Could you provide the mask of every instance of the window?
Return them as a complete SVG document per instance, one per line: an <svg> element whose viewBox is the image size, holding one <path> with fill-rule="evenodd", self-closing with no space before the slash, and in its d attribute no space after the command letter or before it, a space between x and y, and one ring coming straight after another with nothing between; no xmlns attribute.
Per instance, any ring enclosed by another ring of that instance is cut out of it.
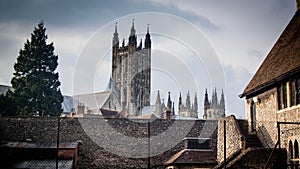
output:
<svg viewBox="0 0 300 169"><path fill-rule="evenodd" d="M299 158L299 147L298 142L299 141L295 140L294 145L294 158L297 159Z"/></svg>
<svg viewBox="0 0 300 169"><path fill-rule="evenodd" d="M293 145L291 139L289 142L289 159L293 159Z"/></svg>
<svg viewBox="0 0 300 169"><path fill-rule="evenodd" d="M288 82L285 82L278 86L277 89L277 96L278 106L278 110L285 109L285 108L294 106L300 104L300 77L298 77L293 79Z"/></svg>
<svg viewBox="0 0 300 169"><path fill-rule="evenodd" d="M283 104L283 108L287 108L287 86L285 82L282 86L282 94Z"/></svg>
<svg viewBox="0 0 300 169"><path fill-rule="evenodd" d="M281 87L280 85L277 89L278 103L278 109L281 110L282 108L282 98Z"/></svg>
<svg viewBox="0 0 300 169"><path fill-rule="evenodd" d="M295 85L295 80L291 80L293 81L290 81L289 85L290 93L290 106L292 106L296 105L296 91L295 87L296 83Z"/></svg>

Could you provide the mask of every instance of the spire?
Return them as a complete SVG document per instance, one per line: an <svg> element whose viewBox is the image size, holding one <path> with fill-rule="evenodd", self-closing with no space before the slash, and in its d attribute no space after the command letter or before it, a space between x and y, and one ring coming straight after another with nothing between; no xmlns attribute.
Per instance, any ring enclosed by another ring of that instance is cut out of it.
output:
<svg viewBox="0 0 300 169"><path fill-rule="evenodd" d="M218 106L218 101L216 87L213 91L211 104L211 108L217 108Z"/></svg>
<svg viewBox="0 0 300 169"><path fill-rule="evenodd" d="M191 105L190 97L189 90L186 98L186 103L187 111L190 111Z"/></svg>
<svg viewBox="0 0 300 169"><path fill-rule="evenodd" d="M174 103L173 101L172 112L173 117L175 114L175 109L174 106L175 108Z"/></svg>
<svg viewBox="0 0 300 169"><path fill-rule="evenodd" d="M179 101L179 105L183 104L182 103L182 100L181 93L180 91Z"/></svg>
<svg viewBox="0 0 300 169"><path fill-rule="evenodd" d="M144 42L145 46L145 49L147 49L151 48L151 40L149 30L149 23L147 26L147 32L145 36L145 44Z"/></svg>
<svg viewBox="0 0 300 169"><path fill-rule="evenodd" d="M181 111L182 103L181 91L180 94L178 104L178 113Z"/></svg>
<svg viewBox="0 0 300 169"><path fill-rule="evenodd" d="M192 105L194 105L193 109L195 116L199 117L198 116L198 104L197 95L195 92L194 104Z"/></svg>
<svg viewBox="0 0 300 169"><path fill-rule="evenodd" d="M116 21L115 28L115 35L117 32L117 23Z"/></svg>
<svg viewBox="0 0 300 169"><path fill-rule="evenodd" d="M147 34L149 34L149 24L147 24Z"/></svg>
<svg viewBox="0 0 300 169"><path fill-rule="evenodd" d="M155 104L155 113L159 118L161 115L161 114L163 111L161 104L161 102L160 93L158 89L157 96Z"/></svg>
<svg viewBox="0 0 300 169"><path fill-rule="evenodd" d="M170 111L172 107L172 100L171 102L170 92L168 92L168 97L167 106Z"/></svg>
<svg viewBox="0 0 300 169"><path fill-rule="evenodd" d="M208 97L207 89L206 89L204 103L204 110L206 110L210 108L210 105Z"/></svg>
<svg viewBox="0 0 300 169"><path fill-rule="evenodd" d="M160 93L158 89L156 101L156 103L154 104L158 105L156 104L161 105Z"/></svg>
<svg viewBox="0 0 300 169"><path fill-rule="evenodd" d="M162 105L161 103L162 109L164 111L166 107L164 101L164 99L162 99Z"/></svg>
<svg viewBox="0 0 300 169"><path fill-rule="evenodd" d="M137 43L136 32L134 26L134 20L133 18L131 30L130 31L129 42L128 42L131 47L134 47L131 49L135 49L132 51L135 51L136 46L137 48Z"/></svg>
<svg viewBox="0 0 300 169"><path fill-rule="evenodd" d="M113 35L113 46L118 46L119 44L118 34L117 29L117 23L116 21L115 27L115 31Z"/></svg>
<svg viewBox="0 0 300 169"><path fill-rule="evenodd" d="M220 109L224 110L225 112L225 100L223 90L222 91L220 102Z"/></svg>
<svg viewBox="0 0 300 169"><path fill-rule="evenodd" d="M130 36L135 36L135 31L134 24L134 20L133 18L131 30L130 32Z"/></svg>

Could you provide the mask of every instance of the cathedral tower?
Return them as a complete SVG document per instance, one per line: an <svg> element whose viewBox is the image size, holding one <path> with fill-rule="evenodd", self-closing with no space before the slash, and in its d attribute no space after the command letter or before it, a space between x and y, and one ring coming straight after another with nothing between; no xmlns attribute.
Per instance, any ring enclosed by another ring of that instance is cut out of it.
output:
<svg viewBox="0 0 300 169"><path fill-rule="evenodd" d="M220 118L225 117L225 100L223 90L222 91L220 102L218 101L217 92L215 88L212 93L213 93L212 96L211 103L208 98L207 89L205 93L204 104L204 110L203 119L208 120L216 120Z"/></svg>
<svg viewBox="0 0 300 169"><path fill-rule="evenodd" d="M149 24L145 36L144 49L142 46L142 40L137 47L137 37L133 19L128 40L128 44L126 46L124 38L121 46L119 46L119 40L117 28L117 23L115 26L115 30L113 34L112 45L112 82L119 102L126 107L127 112L132 115L141 115L141 111L143 107L150 105L151 66L151 39L149 31Z"/></svg>

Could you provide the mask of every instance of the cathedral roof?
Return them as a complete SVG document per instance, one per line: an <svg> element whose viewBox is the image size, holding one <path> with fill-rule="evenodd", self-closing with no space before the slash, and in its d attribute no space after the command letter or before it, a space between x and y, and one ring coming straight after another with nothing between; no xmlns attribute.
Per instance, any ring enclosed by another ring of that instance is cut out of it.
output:
<svg viewBox="0 0 300 169"><path fill-rule="evenodd" d="M106 102L112 93L111 91L103 91L105 92L101 92L95 93L85 94L73 96L74 101L75 103L78 102L82 103L91 110L96 110L103 107L103 106Z"/></svg>
<svg viewBox="0 0 300 169"><path fill-rule="evenodd" d="M261 65L241 95L239 97L247 97L255 95L259 92L263 92L265 90L275 86L279 82L287 77L291 76L300 72L300 10L298 10L293 17L277 41Z"/></svg>

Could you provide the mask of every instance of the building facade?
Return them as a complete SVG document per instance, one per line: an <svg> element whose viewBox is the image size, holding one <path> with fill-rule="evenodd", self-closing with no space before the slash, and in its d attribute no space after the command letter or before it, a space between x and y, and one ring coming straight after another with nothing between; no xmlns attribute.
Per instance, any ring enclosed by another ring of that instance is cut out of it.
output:
<svg viewBox="0 0 300 169"><path fill-rule="evenodd" d="M142 43L142 38L138 46L137 41L137 37L136 32L133 20L127 45L126 46L124 38L121 45L119 43L119 39L117 29L117 23L115 26L115 31L113 35L112 44L112 74L111 76L113 84L119 103L126 107L127 112L135 116L141 115L141 111L143 107L150 105L151 66L151 40L149 30L149 25L147 28L147 32L145 36L144 47Z"/></svg>

